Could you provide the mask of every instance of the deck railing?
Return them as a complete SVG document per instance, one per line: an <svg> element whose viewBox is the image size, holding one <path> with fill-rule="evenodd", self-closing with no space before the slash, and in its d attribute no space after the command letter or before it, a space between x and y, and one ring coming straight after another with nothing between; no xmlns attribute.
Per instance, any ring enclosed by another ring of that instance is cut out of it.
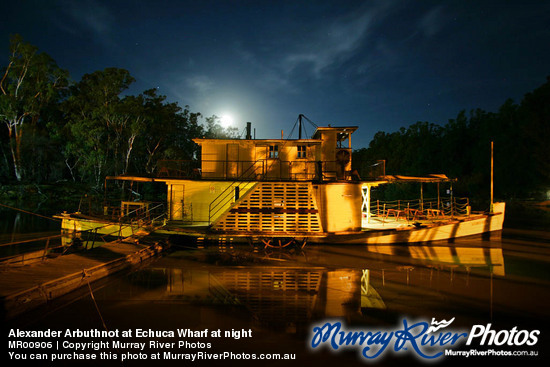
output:
<svg viewBox="0 0 550 367"><path fill-rule="evenodd" d="M210 179L239 179L263 181L274 180L322 180L353 179L351 172L342 172L339 160L329 161L296 160L290 161L266 158L253 161L235 161L202 159L202 161L180 160L162 160L158 162L157 176L163 178Z"/></svg>
<svg viewBox="0 0 550 367"><path fill-rule="evenodd" d="M404 200L382 201L378 200L372 201L370 210L372 215L386 218L389 216L400 216L409 220L424 219L434 219L448 217L453 217L466 216L470 215L470 207L469 198L436 198L422 199Z"/></svg>
<svg viewBox="0 0 550 367"><path fill-rule="evenodd" d="M211 224L213 219L233 200L238 200L241 192L249 188L256 183L249 178L255 176L255 172L259 166L255 164L249 166L247 170L242 173L239 179L235 180L209 204L209 214L208 223Z"/></svg>
<svg viewBox="0 0 550 367"><path fill-rule="evenodd" d="M97 209L83 208L80 211L84 214L95 216L99 216L114 222L118 222L126 224L139 221L151 224L161 221L166 215L166 207L165 203L161 202L124 201L120 204L117 205L104 201L101 213Z"/></svg>

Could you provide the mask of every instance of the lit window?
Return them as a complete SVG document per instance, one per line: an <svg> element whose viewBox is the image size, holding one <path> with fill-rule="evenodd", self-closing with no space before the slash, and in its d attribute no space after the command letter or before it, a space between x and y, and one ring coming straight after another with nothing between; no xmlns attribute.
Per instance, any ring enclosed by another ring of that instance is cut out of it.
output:
<svg viewBox="0 0 550 367"><path fill-rule="evenodd" d="M269 158L275 159L279 157L278 150L278 145L271 145L273 146L269 146Z"/></svg>
<svg viewBox="0 0 550 367"><path fill-rule="evenodd" d="M297 148L297 158L306 158L306 146L304 145L298 145Z"/></svg>

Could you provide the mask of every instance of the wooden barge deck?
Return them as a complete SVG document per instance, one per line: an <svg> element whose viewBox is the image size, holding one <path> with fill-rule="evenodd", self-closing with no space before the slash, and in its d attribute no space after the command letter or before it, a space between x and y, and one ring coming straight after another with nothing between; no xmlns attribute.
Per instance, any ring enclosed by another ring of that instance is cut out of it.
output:
<svg viewBox="0 0 550 367"><path fill-rule="evenodd" d="M151 235L147 232L139 232L133 236L109 242L90 250L85 249L51 258L25 265L4 264L0 271L0 296L2 304L3 319L8 320L42 305L46 304L57 298L117 272L139 265L164 250L166 246L162 241L162 237Z"/></svg>

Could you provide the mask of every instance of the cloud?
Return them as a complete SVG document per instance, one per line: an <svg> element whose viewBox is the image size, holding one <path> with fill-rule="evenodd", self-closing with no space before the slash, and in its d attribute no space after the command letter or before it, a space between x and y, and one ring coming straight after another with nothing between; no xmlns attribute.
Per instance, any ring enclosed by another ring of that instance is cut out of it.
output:
<svg viewBox="0 0 550 367"><path fill-rule="evenodd" d="M215 83L209 77L202 75L196 75L185 78L185 82L186 86L195 92L195 94L202 95L206 95L212 91L215 87Z"/></svg>
<svg viewBox="0 0 550 367"><path fill-rule="evenodd" d="M432 37L435 35L443 28L445 19L442 4L431 9L424 14L421 18L418 23L418 27L422 34L427 37Z"/></svg>
<svg viewBox="0 0 550 367"><path fill-rule="evenodd" d="M283 91L287 93L300 93L304 86L303 81L320 81L335 77L333 71L344 66L347 70L343 70L342 74L354 73L357 66L350 62L364 53L369 42L372 47L376 47L376 40L371 38L379 25L399 6L399 2L387 0L369 2L328 19L320 19L299 17L299 22L295 20L288 22L281 20L277 28L269 28L269 34L276 34L276 37L263 36L258 44L248 45L238 44L241 62L245 63L256 76L254 81L260 88L268 88L272 91Z"/></svg>
<svg viewBox="0 0 550 367"><path fill-rule="evenodd" d="M236 53L238 53L241 62L245 63L248 67L247 70L252 74L256 76L254 79L254 83L263 89L268 89L276 91L280 90L284 90L287 92L297 92L292 86L285 74L280 72L276 66L266 61L270 58L265 56L261 57L254 52L245 49L241 43L236 43L234 48Z"/></svg>
<svg viewBox="0 0 550 367"><path fill-rule="evenodd" d="M63 12L69 17L64 21L59 21L57 26L73 34L81 34L82 32L89 33L95 39L105 43L109 43L110 36L116 24L115 17L107 7L94 0L85 0L81 1L69 1L63 2Z"/></svg>
<svg viewBox="0 0 550 367"><path fill-rule="evenodd" d="M165 83L176 98L181 101L186 101L186 103L194 108L197 108L204 113L206 108L210 106L216 91L217 84L209 76L199 74L188 76L180 76L178 72L174 72L169 77L169 82Z"/></svg>
<svg viewBox="0 0 550 367"><path fill-rule="evenodd" d="M302 43L295 46L296 50L289 53L283 57L282 66L284 73L289 74L296 70L304 64L308 64L312 75L316 78L322 77L324 71L328 68L338 66L353 56L358 49L360 48L374 17L374 12L367 11L362 13L347 15L337 19L327 28L323 27L319 29L315 32Z"/></svg>

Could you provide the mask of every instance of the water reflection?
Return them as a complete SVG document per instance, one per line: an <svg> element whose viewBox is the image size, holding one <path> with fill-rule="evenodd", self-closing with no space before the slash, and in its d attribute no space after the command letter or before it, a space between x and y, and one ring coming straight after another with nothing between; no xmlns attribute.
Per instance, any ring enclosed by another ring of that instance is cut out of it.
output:
<svg viewBox="0 0 550 367"><path fill-rule="evenodd" d="M504 262L501 248L443 247L415 246L405 248L396 246L354 247L317 246L306 250L288 251L277 254L247 247L217 247L192 250L176 251L147 268L135 272L113 285L102 290L98 298L139 302L149 301L203 306L240 308L249 313L252 324L257 327L289 333L304 332L313 320L327 318L344 318L348 320L357 320L381 310L407 311L443 300L457 303L478 302L490 308L491 294L493 276L504 276Z"/></svg>
<svg viewBox="0 0 550 367"><path fill-rule="evenodd" d="M311 353L306 347L312 325L331 319L340 319L349 327L380 330L396 327L402 319L445 320L455 319L453 327L468 329L473 325L491 323L498 329L541 329L548 321L545 305L550 282L545 272L540 273L531 259L525 272L523 258L509 251L510 242L483 242L479 240L465 239L446 246L348 246L322 245L276 251L256 247L231 245L186 249L174 247L172 251L136 271L108 279L104 284L92 284L93 294L84 292L78 300L67 296L67 302L38 315L36 320L25 319L25 324L34 328L53 328L68 327L84 329L99 328L120 329L139 328L157 330L172 330L176 328L236 330L253 330L254 338L249 340L209 340L217 351L284 352L295 351L303 359L317 358L318 363L358 363L357 355ZM387 365L400 365L401 359L390 359ZM526 242L521 250L524 255Z"/></svg>
<svg viewBox="0 0 550 367"><path fill-rule="evenodd" d="M539 350L548 344L547 327L550 323L547 308L550 285L550 243L547 226L540 230L518 228L504 230L502 240L460 239L451 244L420 246L363 246L317 245L278 251L255 247L230 245L187 249L176 248L137 271L110 277L103 282L92 283L94 299L86 286L78 296L70 295L49 304L35 315L27 315L12 322L16 327L101 329L105 323L109 329L149 328L155 330L171 330L175 328L239 330L253 328L255 338L248 340L212 341L213 349L258 352L298 352L300 366L313 359L320 365L333 364L364 365L353 352L346 360L344 354L312 353L306 348L309 332L313 324L331 318L343 319L347 325L370 330L379 330L395 327L403 317L425 319L455 319L453 326L469 328L473 325L492 323L495 329L542 329ZM82 237L81 242L88 248L98 245L99 238ZM387 358L387 365L402 365L403 360Z"/></svg>
<svg viewBox="0 0 550 367"><path fill-rule="evenodd" d="M380 246L374 245L366 247L368 252L385 255L393 257L398 256L405 256L409 258L413 261L419 261L430 266L440 266L447 267L452 270L458 268L468 271L473 268L481 269L485 269L496 275L505 276L503 252L501 247L479 247L415 246L400 247L398 246Z"/></svg>

